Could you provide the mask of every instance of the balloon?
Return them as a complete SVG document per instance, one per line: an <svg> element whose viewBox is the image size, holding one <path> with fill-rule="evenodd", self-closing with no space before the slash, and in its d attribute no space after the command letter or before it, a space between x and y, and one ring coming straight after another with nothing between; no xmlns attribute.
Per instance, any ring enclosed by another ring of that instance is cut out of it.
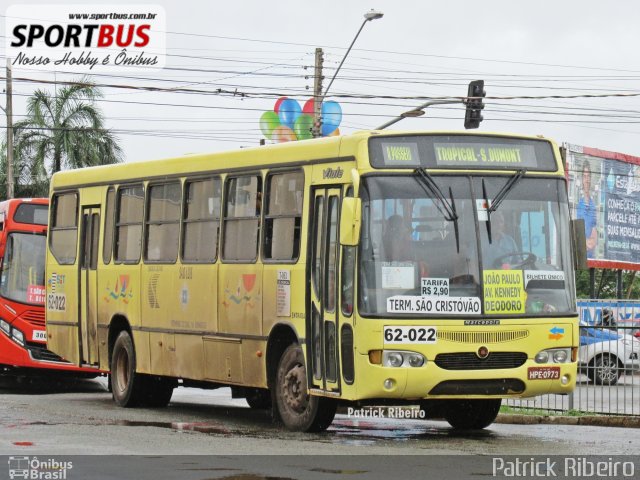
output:
<svg viewBox="0 0 640 480"><path fill-rule="evenodd" d="M272 135L272 139L280 143L285 142L298 140L297 139L295 132L286 126L280 125L273 130Z"/></svg>
<svg viewBox="0 0 640 480"><path fill-rule="evenodd" d="M307 100L304 105L302 111L305 115L306 114L314 116L314 111L315 103L313 98L312 98L308 100Z"/></svg>
<svg viewBox="0 0 640 480"><path fill-rule="evenodd" d="M342 117L342 111L340 106L337 102L333 101L323 102L322 109L322 135L326 136L330 134L337 129L341 121Z"/></svg>
<svg viewBox="0 0 640 480"><path fill-rule="evenodd" d="M340 136L340 132L339 128L335 128L337 129L332 132L332 133L327 136L331 137L336 136Z"/></svg>
<svg viewBox="0 0 640 480"><path fill-rule="evenodd" d="M301 114L297 119L294 124L294 131L296 135L298 140L300 140L312 138L312 134L311 129L313 126L313 116L306 114Z"/></svg>
<svg viewBox="0 0 640 480"><path fill-rule="evenodd" d="M283 102L289 98L287 97L280 97L276 102L274 107L274 111L275 113L279 113L279 109L282 103Z"/></svg>
<svg viewBox="0 0 640 480"><path fill-rule="evenodd" d="M286 126L292 129L296 120L300 115L302 111L300 105L296 100L290 99L285 99L279 106L278 114L281 124Z"/></svg>
<svg viewBox="0 0 640 480"><path fill-rule="evenodd" d="M260 118L260 128L265 137L272 140L272 133L274 129L280 125L280 121L278 116L275 112L271 111L265 111Z"/></svg>

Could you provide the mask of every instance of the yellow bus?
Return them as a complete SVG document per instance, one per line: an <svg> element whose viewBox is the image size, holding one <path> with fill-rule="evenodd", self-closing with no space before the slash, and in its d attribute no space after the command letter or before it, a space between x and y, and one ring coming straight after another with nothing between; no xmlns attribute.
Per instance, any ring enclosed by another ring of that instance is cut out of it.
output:
<svg viewBox="0 0 640 480"><path fill-rule="evenodd" d="M52 178L47 260L47 327L49 348L78 365L110 370L113 398L119 406L166 406L175 386L231 387L232 394L255 408L269 408L290 430L319 431L331 425L338 404L360 408L372 405L419 405L422 416L445 418L454 428L481 429L495 421L502 399L568 393L575 387L578 329L565 172L557 145L545 138L482 133L368 131L340 137L303 141L227 152L59 172Z"/></svg>

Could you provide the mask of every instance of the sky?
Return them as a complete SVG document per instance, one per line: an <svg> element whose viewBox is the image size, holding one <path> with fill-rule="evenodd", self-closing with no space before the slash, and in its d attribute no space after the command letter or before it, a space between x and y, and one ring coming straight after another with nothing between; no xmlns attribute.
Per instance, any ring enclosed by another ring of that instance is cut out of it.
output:
<svg viewBox="0 0 640 480"><path fill-rule="evenodd" d="M107 125L119 139L127 162L205 152L215 152L257 145L263 137L259 124L262 113L273 109L277 98L284 95L303 103L312 95L314 53L316 46L324 49L325 88L363 21L363 14L372 8L384 12L384 17L366 24L325 98L339 102L343 115L339 129L341 134L374 128L431 98L466 96L469 80L484 79L487 97L480 131L540 134L558 141L640 156L640 95L639 39L640 2L629 0L610 2L587 0L539 0L533 3L509 0L464 1L326 0L316 2L237 0L233 2L194 0L150 2L163 7L166 13L166 69L150 73L140 70L115 76L89 76L97 84L154 87L164 90L179 87L198 91L187 93L102 87L103 97L99 102ZM13 67L15 121L26 114L26 100L37 87L54 91L53 84L36 84L19 78L63 82L77 80L79 75L49 69L37 71ZM464 106L457 104L428 108L424 117L403 120L390 129L417 130L463 130ZM6 10L16 2L0 0L0 36L6 38ZM89 4L93 2L53 2L21 0L20 4ZM505 97L579 96L576 98L503 98ZM130 2L94 2L112 8ZM4 40L0 44L0 62L6 63ZM236 96L214 94L219 89L238 92Z"/></svg>

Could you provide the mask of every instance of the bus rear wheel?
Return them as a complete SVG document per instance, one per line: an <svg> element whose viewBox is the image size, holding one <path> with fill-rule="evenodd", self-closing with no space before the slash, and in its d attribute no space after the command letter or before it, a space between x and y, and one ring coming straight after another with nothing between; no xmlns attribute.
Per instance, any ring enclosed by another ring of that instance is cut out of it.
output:
<svg viewBox="0 0 640 480"><path fill-rule="evenodd" d="M293 431L312 432L324 431L332 422L336 412L337 403L332 399L309 395L307 384L307 378L303 352L300 346L292 343L285 351L280 360L276 376L276 387L275 396L277 412L282 420L286 428Z"/></svg>
<svg viewBox="0 0 640 480"><path fill-rule="evenodd" d="M122 407L134 407L139 405L145 394L144 383L142 376L136 373L136 360L135 351L132 339L128 332L123 331L119 333L114 344L111 362L111 382L113 398L116 404Z"/></svg>
<svg viewBox="0 0 640 480"><path fill-rule="evenodd" d="M455 429L473 430L486 428L494 422L498 414L501 403L500 399L483 399L479 400L453 400L447 401L447 405L444 411L444 419Z"/></svg>

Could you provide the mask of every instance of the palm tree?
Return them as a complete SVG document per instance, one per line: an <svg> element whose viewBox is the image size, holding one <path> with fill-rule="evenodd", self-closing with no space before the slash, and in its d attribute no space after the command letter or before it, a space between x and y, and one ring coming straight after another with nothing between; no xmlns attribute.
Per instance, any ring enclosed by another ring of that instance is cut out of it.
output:
<svg viewBox="0 0 640 480"><path fill-rule="evenodd" d="M101 111L96 105L96 100L102 96L99 88L89 82L83 80L66 85L54 95L44 90L37 90L28 102L26 119L14 125L16 158L21 172L27 172L33 184L48 181L54 173L63 169L118 163L122 160L122 151L112 133L104 127L104 121Z"/></svg>

